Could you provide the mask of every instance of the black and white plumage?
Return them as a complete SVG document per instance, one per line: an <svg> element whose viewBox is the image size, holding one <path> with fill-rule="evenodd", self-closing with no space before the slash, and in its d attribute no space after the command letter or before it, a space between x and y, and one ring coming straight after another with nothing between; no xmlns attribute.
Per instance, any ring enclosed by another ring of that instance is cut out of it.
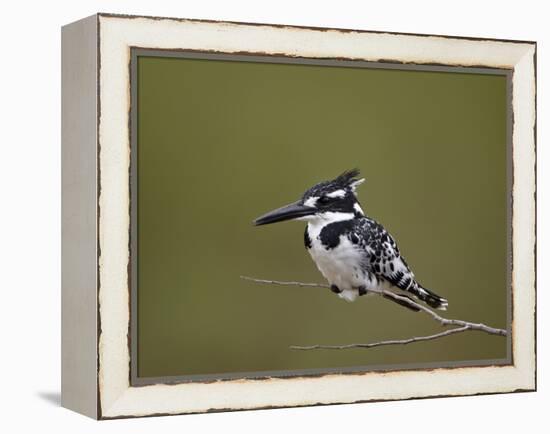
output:
<svg viewBox="0 0 550 434"><path fill-rule="evenodd" d="M301 199L291 204L268 213L255 220L257 226L287 220L307 221L304 237L304 244L322 274L330 284L333 291L346 301L354 301L358 296L367 294L371 289L387 289L410 294L434 308L447 309L447 301L418 283L413 273L400 252L395 241L382 225L365 215L356 196L356 189L365 179L358 179L359 170L345 172L333 180L321 182L306 191Z"/></svg>

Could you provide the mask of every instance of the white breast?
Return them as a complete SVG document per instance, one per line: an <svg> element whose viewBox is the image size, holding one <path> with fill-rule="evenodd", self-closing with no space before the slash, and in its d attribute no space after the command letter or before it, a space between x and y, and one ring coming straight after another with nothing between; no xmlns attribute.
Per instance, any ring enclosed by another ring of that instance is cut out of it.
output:
<svg viewBox="0 0 550 434"><path fill-rule="evenodd" d="M324 220L326 221L313 221L308 224L308 234L311 241L311 247L308 251L316 264L319 270L331 285L335 285L343 291L339 296L348 301L354 301L358 294L357 288L360 286L370 287L371 283L363 271L361 265L364 255L361 251L344 236L341 236L339 244L334 248L327 250L320 241L319 236L324 226L333 222Z"/></svg>

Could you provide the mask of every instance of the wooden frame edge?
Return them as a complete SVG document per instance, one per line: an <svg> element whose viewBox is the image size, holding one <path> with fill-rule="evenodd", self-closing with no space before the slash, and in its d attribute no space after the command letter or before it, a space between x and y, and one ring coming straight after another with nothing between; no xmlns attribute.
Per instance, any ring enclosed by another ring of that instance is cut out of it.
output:
<svg viewBox="0 0 550 434"><path fill-rule="evenodd" d="M105 373L102 369L101 362L101 355L105 350L101 337L104 327L108 327L108 323L101 322L101 298L100 279L102 275L101 262L103 244L100 224L101 220L102 164L101 137L101 71L102 37L101 33L103 20L133 20L158 21L165 20L176 21L181 25L187 23L206 23L214 25L224 25L229 24L233 27L247 26L252 27L266 26L271 29L299 31L304 30L311 30L325 32L329 30L335 33L354 34L375 34L383 37L387 35L420 38L438 38L454 40L461 40L477 43L491 42L525 46L523 55L527 56L532 54L533 70L534 103L536 104L536 44L530 41L512 41L481 38L453 37L434 35L421 35L401 33L358 31L343 29L331 29L261 24L224 22L204 20L184 20L169 18L126 16L107 14L97 14L87 20L93 20L96 30L96 78L97 112L94 125L96 129L97 139L95 143L97 154L97 169L95 174L97 181L97 207L96 211L97 225L97 259L96 264L98 293L94 303L96 310L96 352L94 360L96 364L95 378L96 386L94 397L96 406L94 411L90 411L88 407L85 411L81 411L70 405L64 405L90 416L103 419L168 414L177 414L216 411L239 410L257 408L278 408L288 406L302 406L332 404L350 402L368 402L391 399L421 399L426 397L474 395L479 393L451 394L447 395L437 394L402 398L364 399L349 401L327 402L320 401L313 403L278 405L260 405L256 407L215 407L197 411L189 410L161 412L141 409L129 413L124 409L128 404L127 400L135 399L126 395L133 387L119 388L119 393L106 398L111 404L102 401L108 379L104 378ZM536 390L536 327L534 327L534 359L533 382L527 380L522 386L501 392L482 392L481 394ZM536 105L533 114L533 141L534 163L533 170L536 176ZM533 257L536 261L536 211L535 209L534 232ZM524 64L518 64L525 58L520 56L517 62L510 66L514 68L518 67L530 69ZM533 316L536 322L536 299L535 301ZM63 260L63 267L67 268L67 262ZM534 193L536 193L536 177L535 178ZM534 289L536 298L536 280ZM387 60L380 59L376 61L382 62ZM433 64L447 64L434 62ZM67 292L64 288L63 295ZM127 363L119 360L122 364Z"/></svg>

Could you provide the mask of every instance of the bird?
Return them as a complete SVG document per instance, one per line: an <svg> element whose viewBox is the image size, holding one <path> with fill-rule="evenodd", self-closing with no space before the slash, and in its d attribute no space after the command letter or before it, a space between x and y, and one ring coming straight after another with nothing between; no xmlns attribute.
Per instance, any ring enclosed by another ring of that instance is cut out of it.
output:
<svg viewBox="0 0 550 434"><path fill-rule="evenodd" d="M402 255L395 240L385 228L375 220L365 215L357 197L356 189L365 181L357 168L342 173L334 179L320 182L305 191L301 198L295 202L269 212L255 219L252 224L259 226L290 220L302 221L307 223L304 234L304 245L320 272L328 282L331 290L342 299L351 302L373 290L388 290L411 299L415 298L433 308L447 310L448 301L420 284ZM414 311L420 310L415 305L402 300L385 296L389 299Z"/></svg>

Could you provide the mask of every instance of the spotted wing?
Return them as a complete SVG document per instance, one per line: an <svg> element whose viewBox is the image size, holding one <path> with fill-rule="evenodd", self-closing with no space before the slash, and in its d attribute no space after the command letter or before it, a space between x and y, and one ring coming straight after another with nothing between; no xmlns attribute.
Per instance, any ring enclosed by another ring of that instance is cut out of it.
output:
<svg viewBox="0 0 550 434"><path fill-rule="evenodd" d="M380 279L386 280L393 285L403 290L408 291L417 285L413 274L405 260L401 255L395 241L382 225L372 219L366 217L357 221L357 226L355 231L351 231L348 235L351 242L360 245L366 253L364 266L372 273Z"/></svg>
<svg viewBox="0 0 550 434"><path fill-rule="evenodd" d="M359 221L355 236L350 232L349 236L351 241L361 245L365 252L365 267L378 278L386 281L398 288L402 290L407 291L430 306L436 308L444 310L448 307L448 301L432 291L422 286L416 281L413 273L404 259L401 255L395 241L391 236L380 224L373 220L365 217Z"/></svg>

